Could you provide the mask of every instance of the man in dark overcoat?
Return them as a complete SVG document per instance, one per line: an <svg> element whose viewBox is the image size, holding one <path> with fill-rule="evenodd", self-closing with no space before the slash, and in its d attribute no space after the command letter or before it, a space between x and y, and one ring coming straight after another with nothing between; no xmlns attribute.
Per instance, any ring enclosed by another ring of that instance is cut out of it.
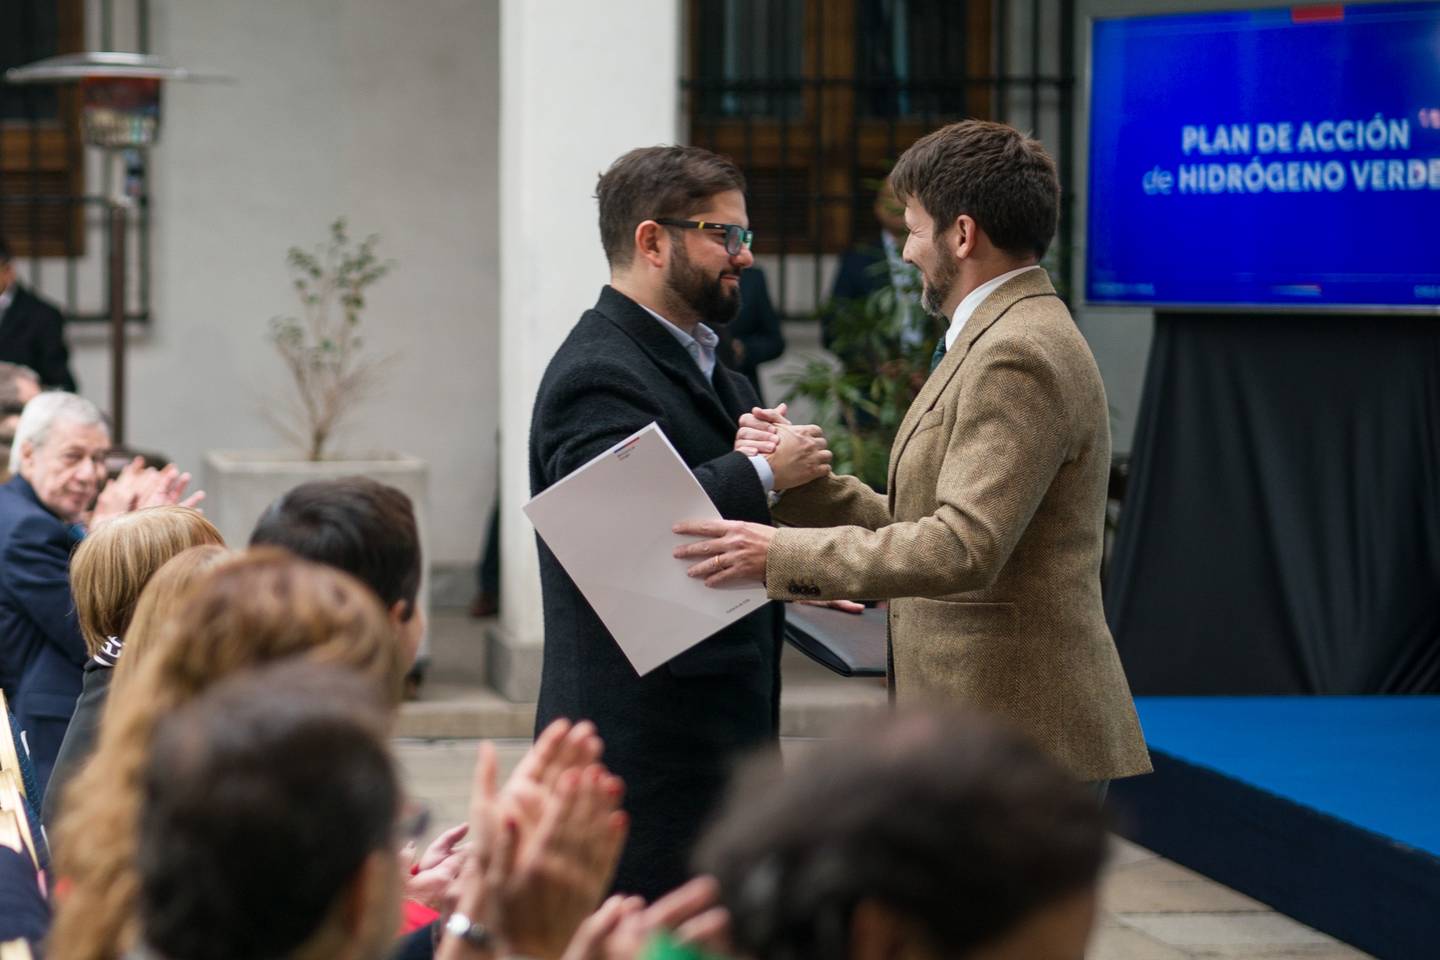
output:
<svg viewBox="0 0 1440 960"><path fill-rule="evenodd" d="M598 182L600 230L612 277L594 307L583 314L546 369L534 407L529 450L532 493L538 493L652 421L658 424L725 518L769 522L769 495L828 473L829 454L817 429L802 427L787 433L773 455L749 457L734 449L738 417L758 403L748 379L716 363L717 330L739 310L739 273L753 263L742 175L728 160L696 147L638 148L617 160ZM614 888L653 899L686 880L689 849L719 798L734 760L743 753L775 743L778 732L782 608L770 603L641 677L543 541L539 546L546 640L536 730L558 717L593 720L605 742L604 763L625 780L631 829Z"/></svg>
<svg viewBox="0 0 1440 960"><path fill-rule="evenodd" d="M69 351L64 335L64 318L60 310L19 283L11 250L4 238L0 236L0 360L25 366L36 372L43 386L74 392L77 386L69 365Z"/></svg>

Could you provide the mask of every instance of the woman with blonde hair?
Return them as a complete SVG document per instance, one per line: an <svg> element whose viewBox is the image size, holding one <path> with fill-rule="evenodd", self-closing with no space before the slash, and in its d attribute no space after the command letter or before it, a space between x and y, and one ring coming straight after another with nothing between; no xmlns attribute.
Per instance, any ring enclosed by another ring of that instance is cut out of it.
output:
<svg viewBox="0 0 1440 960"><path fill-rule="evenodd" d="M125 635L124 656L115 667L112 689L123 693L152 647L165 621L176 612L184 595L209 571L219 564L240 555L218 544L202 544L182 551L170 559L153 575L138 599L129 627Z"/></svg>
<svg viewBox="0 0 1440 960"><path fill-rule="evenodd" d="M213 568L182 599L177 610L167 618L123 692L108 706L95 755L75 778L54 839L57 873L70 889L60 902L47 955L62 960L114 960L136 946L134 919L138 887L135 865L141 774L158 717L190 701L223 678L264 663L293 659L352 667L376 683L390 708L398 706L406 659L401 642L374 595L350 575L297 558L283 550L259 548Z"/></svg>
<svg viewBox="0 0 1440 960"><path fill-rule="evenodd" d="M70 584L78 625L89 656L82 678L82 690L63 738L42 802L42 821L53 825L64 787L92 752L99 722L115 666L129 632L139 597L153 575L178 553L198 545L224 546L220 533L198 510L176 505L148 507L112 518L89 532L73 554L70 565Z"/></svg>

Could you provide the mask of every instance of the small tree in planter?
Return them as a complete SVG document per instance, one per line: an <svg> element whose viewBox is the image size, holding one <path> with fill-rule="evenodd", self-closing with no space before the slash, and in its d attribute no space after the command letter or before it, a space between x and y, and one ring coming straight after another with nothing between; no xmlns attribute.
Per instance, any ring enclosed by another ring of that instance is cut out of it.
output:
<svg viewBox="0 0 1440 960"><path fill-rule="evenodd" d="M394 265L377 257L378 236L354 242L343 217L331 224L326 241L312 249L292 247L286 256L292 286L301 302L298 316L272 318L267 334L292 376L294 387L290 402L263 409L268 421L293 442L290 450L220 449L206 451L205 463L206 512L230 545L246 544L257 519L274 500L300 483L359 474L402 489L413 501L424 555L428 557L428 468L423 460L394 449L392 441L370 437L361 449L332 450L337 430L378 383L378 374L390 357L367 355L359 330L368 292ZM428 577L422 579L420 603L428 606Z"/></svg>
<svg viewBox="0 0 1440 960"><path fill-rule="evenodd" d="M343 216L331 224L328 242L310 251L292 246L286 255L293 285L301 303L301 317L287 316L272 318L269 336L293 377L295 396L287 417L271 409L269 419L287 438L302 448L313 462L324 459L326 448L345 418L374 390L378 369L388 358L363 358L359 325L367 290L393 268L393 262L378 260L374 250L380 238L375 233L354 244L351 239Z"/></svg>

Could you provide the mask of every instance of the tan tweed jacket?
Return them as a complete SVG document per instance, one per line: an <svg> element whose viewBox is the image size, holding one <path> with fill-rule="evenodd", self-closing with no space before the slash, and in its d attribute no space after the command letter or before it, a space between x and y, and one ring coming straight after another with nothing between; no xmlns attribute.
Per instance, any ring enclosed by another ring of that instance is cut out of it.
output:
<svg viewBox="0 0 1440 960"><path fill-rule="evenodd" d="M1032 270L1008 281L981 304L907 412L891 452L887 499L852 477L827 477L786 493L773 513L782 524L769 549L766 577L769 596L778 599L888 599L894 690L900 703L933 697L995 712L1013 720L1083 781L1148 773L1150 761L1121 664L1103 616L1099 573L1110 449L1107 401L1093 356L1043 270Z"/></svg>

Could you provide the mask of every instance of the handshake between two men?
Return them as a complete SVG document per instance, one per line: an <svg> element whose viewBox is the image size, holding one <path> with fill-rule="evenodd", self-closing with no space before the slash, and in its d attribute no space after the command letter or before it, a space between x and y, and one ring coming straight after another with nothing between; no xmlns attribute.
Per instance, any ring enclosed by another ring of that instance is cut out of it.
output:
<svg viewBox="0 0 1440 960"><path fill-rule="evenodd" d="M783 403L772 409L758 407L740 417L734 449L750 457L764 456L774 473L774 491L780 493L829 475L833 454L818 424L793 424L786 418L787 406ZM776 531L774 526L734 520L681 521L672 528L676 534L706 538L674 549L675 558L697 560L686 572L693 578L703 578L707 587L717 587L735 581L764 581L770 544ZM864 605L844 600L809 603L858 614Z"/></svg>

